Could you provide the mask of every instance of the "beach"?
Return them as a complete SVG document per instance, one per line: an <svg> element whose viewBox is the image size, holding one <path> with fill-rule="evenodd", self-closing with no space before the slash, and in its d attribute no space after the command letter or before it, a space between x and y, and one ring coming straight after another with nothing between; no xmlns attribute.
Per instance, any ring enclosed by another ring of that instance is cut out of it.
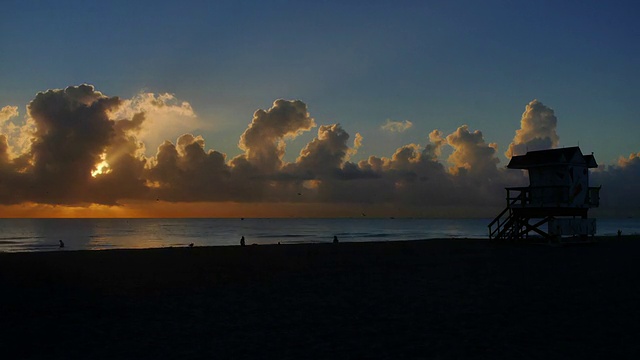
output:
<svg viewBox="0 0 640 360"><path fill-rule="evenodd" d="M446 239L414 241L199 247L182 247L136 250L62 251L27 253L0 253L0 276L2 315L0 352L9 358L86 359L231 358L488 358L634 358L640 354L640 307L640 236L596 237L597 242L578 245L555 245L499 243L475 239Z"/></svg>

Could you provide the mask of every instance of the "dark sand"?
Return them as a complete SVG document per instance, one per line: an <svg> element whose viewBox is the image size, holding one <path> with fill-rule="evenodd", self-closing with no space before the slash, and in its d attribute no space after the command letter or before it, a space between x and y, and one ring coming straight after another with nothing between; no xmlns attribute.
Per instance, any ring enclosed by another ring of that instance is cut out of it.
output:
<svg viewBox="0 0 640 360"><path fill-rule="evenodd" d="M497 244L482 240L435 240L406 242L321 244L96 251L63 251L48 253L0 254L0 357L4 359L27 358L107 358L158 359L212 358L223 359L250 358L488 358L540 359L551 358L637 358L640 354L640 237L624 237L620 240L603 238L594 244L563 246L520 244Z"/></svg>

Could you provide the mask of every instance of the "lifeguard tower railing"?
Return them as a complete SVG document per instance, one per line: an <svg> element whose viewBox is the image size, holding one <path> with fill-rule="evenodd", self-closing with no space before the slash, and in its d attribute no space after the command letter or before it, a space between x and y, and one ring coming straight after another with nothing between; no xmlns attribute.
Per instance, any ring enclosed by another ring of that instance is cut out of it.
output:
<svg viewBox="0 0 640 360"><path fill-rule="evenodd" d="M525 209L557 208L558 209L575 207L577 203L570 197L570 186L540 186L530 187L512 187L506 188L507 194L506 200L507 204L506 208L488 225L490 239L511 238L521 236L526 229L531 229L536 231L537 223L534 227L528 226L522 226L522 220L518 216L514 216L514 210ZM599 192L602 187L589 187L583 204L585 208L599 207Z"/></svg>
<svg viewBox="0 0 640 360"><path fill-rule="evenodd" d="M570 195L570 186L538 186L530 187L510 187L506 188L507 196L507 207L519 208L532 207L562 207L581 206L578 204L583 204L583 207L599 207L599 192L601 187L589 187L584 202L579 202Z"/></svg>

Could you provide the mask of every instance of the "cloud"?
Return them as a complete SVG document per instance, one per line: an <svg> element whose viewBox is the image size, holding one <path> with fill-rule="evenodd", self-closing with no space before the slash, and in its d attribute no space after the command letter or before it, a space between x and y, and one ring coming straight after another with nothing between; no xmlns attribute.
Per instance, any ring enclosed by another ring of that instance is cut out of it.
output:
<svg viewBox="0 0 640 360"><path fill-rule="evenodd" d="M0 133L6 135L7 147L7 154L12 158L14 158L25 152L29 147L32 134L36 126L31 118L29 118L21 125L15 123L15 118L19 116L18 106L5 106L0 111Z"/></svg>
<svg viewBox="0 0 640 360"><path fill-rule="evenodd" d="M2 123L8 120L13 117L17 117L19 115L18 108L17 106L5 106L0 109L0 123Z"/></svg>
<svg viewBox="0 0 640 360"><path fill-rule="evenodd" d="M109 97L97 91L90 84L39 92L27 107L28 118L18 137L28 137L27 150L9 161L4 161L2 168L5 187L0 190L0 202L7 204L27 201L45 204L88 204L92 203L115 204L118 199L131 196L139 196L142 181L139 177L145 161L139 157L140 144L130 132L144 120L141 114L131 120L112 121L110 114L117 111L122 102L118 97ZM94 178L99 169L105 173ZM2 150L6 154L6 140Z"/></svg>
<svg viewBox="0 0 640 360"><path fill-rule="evenodd" d="M65 203L80 202L90 198L89 183L92 171L114 135L114 122L109 119L108 112L120 106L120 99L116 97L106 97L87 84L75 87L69 87L63 90L54 90L38 93L28 106L29 116L34 120L36 128L28 155L33 165L29 172L33 195L37 202L47 202L56 198Z"/></svg>
<svg viewBox="0 0 640 360"><path fill-rule="evenodd" d="M452 174L468 173L474 175L485 177L490 177L496 175L499 160L496 156L497 150L497 144L493 143L487 144L484 139L482 132L478 130L470 132L467 125L463 125L454 132L446 137L447 144L454 148L454 152L449 156L448 161L453 165L450 169Z"/></svg>
<svg viewBox="0 0 640 360"><path fill-rule="evenodd" d="M347 142L349 138L349 134L338 124L320 126L318 132L318 136L308 143L306 147L302 149L296 163L296 167L298 170L308 174L314 174L315 177L323 177L340 170L343 163L346 159L349 149Z"/></svg>
<svg viewBox="0 0 640 360"><path fill-rule="evenodd" d="M430 144L426 145L426 153L428 153L432 160L437 160L441 154L441 150L443 146L447 144L447 139L442 137L443 133L435 128L429 135Z"/></svg>
<svg viewBox="0 0 640 360"><path fill-rule="evenodd" d="M619 157L618 164L621 168L625 168L629 167L629 168L637 166L640 161L640 152L636 153L631 153L628 158L623 157Z"/></svg>
<svg viewBox="0 0 640 360"><path fill-rule="evenodd" d="M604 166L601 165L597 170L592 172L590 182L590 186L602 186L600 193L600 208L598 212L607 215L623 217L632 216L640 216L640 182L637 181L640 177L640 152L636 153L632 153L627 157L621 157L616 165Z"/></svg>
<svg viewBox="0 0 640 360"><path fill-rule="evenodd" d="M396 132L400 133L405 131L413 127L413 123L412 122L407 120L403 121L393 121L389 119L387 119L385 124L381 126L381 130L392 132Z"/></svg>
<svg viewBox="0 0 640 360"><path fill-rule="evenodd" d="M249 204L267 203L301 211L307 205L307 214L328 214L332 207L341 214L373 211L382 214L409 216L492 216L503 208L504 187L526 185L525 173L500 167L496 144L487 142L482 132L463 125L448 135L436 129L425 136L425 142L402 145L389 156L371 156L356 163L350 159L363 143L363 137L357 132L353 139L340 124L320 125L315 137L303 147L295 161L285 162L286 141L316 126L304 102L297 100L276 100L270 109L258 109L238 141L241 154L229 159L226 154L207 148L204 137L187 130L175 139L166 139L153 148L144 144L149 122L155 121L154 126L162 125L162 114L169 113L192 118L193 110L188 103L177 101L173 95L141 94L129 100L103 94L89 84L40 92L28 105L24 124L3 128L0 137L0 204L26 204L83 207L149 203L233 203L235 208L249 209ZM603 184L603 203L627 211L637 211L640 194L636 179L640 176L640 153L634 153L611 166L593 171L592 184ZM553 111L534 100L528 105L511 147L535 144L557 144L556 121ZM2 112L5 123L17 116L17 108L5 107ZM16 138L26 141L22 147L11 147ZM446 147L451 151L445 162L441 157ZM155 148L153 157L146 153Z"/></svg>
<svg viewBox="0 0 640 360"><path fill-rule="evenodd" d="M557 120L553 110L537 100L532 100L526 107L521 119L521 128L516 130L516 134L512 142L505 153L506 158L510 158L514 155L523 155L528 151L541 150L553 148L557 147L559 143L559 137L556 132Z"/></svg>
<svg viewBox="0 0 640 360"><path fill-rule="evenodd" d="M362 145L363 140L363 136L359 133L356 133L355 136L353 145L355 150L361 147Z"/></svg>
<svg viewBox="0 0 640 360"><path fill-rule="evenodd" d="M234 159L234 163L239 164L245 161L261 172L271 173L277 171L282 165L282 159L286 150L285 138L294 138L303 132L307 131L316 126L314 119L310 117L306 105L301 101L291 101L279 99L275 101L272 107L266 111L261 109L255 112L251 123L240 138L238 147L246 152L238 158Z"/></svg>
<svg viewBox="0 0 640 360"><path fill-rule="evenodd" d="M200 136L194 136L190 134L184 134L178 138L175 145L167 140L158 148L155 158L151 161L146 174L152 192L156 199L171 201L227 201L233 199L239 200L238 187L243 188L241 184L246 181L235 182L231 177L231 167L226 164L226 158L224 154L213 150L205 151L205 140Z"/></svg>
<svg viewBox="0 0 640 360"><path fill-rule="evenodd" d="M158 94L146 92L142 92L129 99L122 99L119 107L110 114L110 118L114 120L129 119L136 114L145 113L145 122L139 129L137 136L138 140L145 143L151 148L155 148L161 144L166 140L171 140L175 138L176 134L189 133L206 127L204 123L200 120L189 102L180 100L173 94L167 93L162 93Z"/></svg>

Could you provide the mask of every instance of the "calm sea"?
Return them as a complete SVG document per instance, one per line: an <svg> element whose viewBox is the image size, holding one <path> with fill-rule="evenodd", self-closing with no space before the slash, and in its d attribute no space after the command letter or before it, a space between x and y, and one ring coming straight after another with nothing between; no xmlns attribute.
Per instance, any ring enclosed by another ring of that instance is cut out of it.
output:
<svg viewBox="0 0 640 360"><path fill-rule="evenodd" d="M358 219L148 219L0 219L0 251L6 252L59 250L59 239L65 242L64 250L93 250L127 248L181 247L192 243L196 246L214 246L237 245L243 235L247 244L306 243L331 242L334 236L345 242L413 240L439 238L487 238L487 225L490 219L383 219L362 218ZM640 219L598 219L598 235L614 235L619 228L625 234L640 234Z"/></svg>

